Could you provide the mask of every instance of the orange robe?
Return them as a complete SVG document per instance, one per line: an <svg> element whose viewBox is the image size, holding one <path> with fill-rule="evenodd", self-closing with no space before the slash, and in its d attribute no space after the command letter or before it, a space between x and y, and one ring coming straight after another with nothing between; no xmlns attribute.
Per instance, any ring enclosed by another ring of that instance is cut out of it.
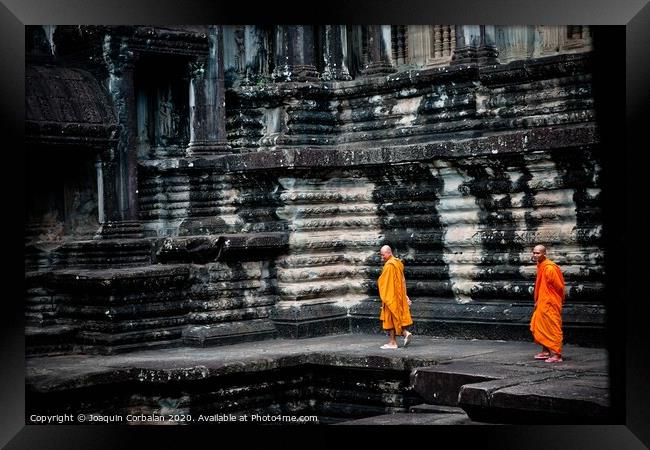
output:
<svg viewBox="0 0 650 450"><path fill-rule="evenodd" d="M535 342L549 349L555 353L561 354L563 337L561 313L565 294L565 283L559 266L548 259L544 259L537 267L537 275L534 292L535 307L531 318L530 327Z"/></svg>
<svg viewBox="0 0 650 450"><path fill-rule="evenodd" d="M386 330L394 329L396 335L401 335L404 327L413 323L406 297L406 289L404 275L404 265L400 260L392 256L385 264L378 280L379 293L382 303L380 318L382 322L382 328Z"/></svg>

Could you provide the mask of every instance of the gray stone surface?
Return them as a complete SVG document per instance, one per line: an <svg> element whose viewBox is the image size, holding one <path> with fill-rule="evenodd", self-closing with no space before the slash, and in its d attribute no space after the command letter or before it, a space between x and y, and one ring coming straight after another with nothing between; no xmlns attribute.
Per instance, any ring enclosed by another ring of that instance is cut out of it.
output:
<svg viewBox="0 0 650 450"><path fill-rule="evenodd" d="M515 423L533 423L552 420L568 423L607 423L610 403L608 375L561 370L553 370L546 373L517 377L466 385L461 388L459 396L459 405L465 409L469 415L477 420L496 420L508 417Z"/></svg>
<svg viewBox="0 0 650 450"><path fill-rule="evenodd" d="M68 355L28 358L26 377L29 403L44 408L49 398L75 398L85 391L84 404L91 409L96 400L96 409L130 411L137 407L156 411L161 397L174 399L178 411L217 408L221 411L240 411L263 408L299 412L314 408L333 423L363 418L362 423L460 424L472 422L515 423L525 414L545 422L565 423L569 420L604 422L608 413L608 359L606 350L566 345L565 350L567 362L553 365L531 359L538 349L533 343L490 341L449 340L417 336L409 347L392 350L379 349L386 337L376 335L347 334L296 340L274 339L208 348L182 348L151 350L115 355ZM121 395L130 398L126 404L113 403L100 395L102 389L112 391L115 400ZM460 410L455 404L460 392ZM471 421L461 410L470 411ZM173 394L180 388L186 395Z"/></svg>
<svg viewBox="0 0 650 450"><path fill-rule="evenodd" d="M485 362L463 361L441 364L434 367L417 369L412 375L412 383L415 389L427 402L432 404L457 405L459 392L463 385L497 379L513 377L523 374L534 373L539 369L522 365L505 364L497 359L489 363Z"/></svg>
<svg viewBox="0 0 650 450"><path fill-rule="evenodd" d="M494 26L283 26L209 26L202 27L52 26L50 40L41 26L27 27L26 78L29 194L26 230L26 268L47 271L58 286L32 279L30 289L50 289L50 303L28 291L30 353L62 350L110 353L164 346L224 344L245 334L246 320L275 327L264 334L300 338L351 331L370 332L377 319L376 279L382 266L376 251L382 244L391 244L406 264L408 290L414 300L415 333L442 337L527 340L534 272L527 255L533 245L542 241L552 249L550 256L563 268L568 288L563 320L567 343L602 346L605 334L604 199L599 127L592 83L595 56L587 28L538 27L531 42L518 41L522 28L503 25L496 41ZM108 303L60 285L89 269L185 265L188 277L165 302L136 280L119 283L129 272L115 272L116 295L126 306L99 319L95 305ZM455 33L471 41L455 48ZM79 44L93 57L76 58ZM40 336L58 336L53 346ZM126 309L138 318L124 319ZM60 334L54 325L69 327Z"/></svg>
<svg viewBox="0 0 650 450"><path fill-rule="evenodd" d="M459 407L446 406L423 403L423 404L412 406L409 410L409 412L414 413L443 414L465 414L463 409Z"/></svg>
<svg viewBox="0 0 650 450"><path fill-rule="evenodd" d="M480 423L472 421L463 413L449 414L419 413L421 414L399 413L382 415L338 423L341 425L476 425Z"/></svg>
<svg viewBox="0 0 650 450"><path fill-rule="evenodd" d="M588 27L536 27L525 44L518 37L525 28L508 26L488 26L330 26L322 36L311 25L170 27L52 26L27 26L26 68L28 192L25 245L28 380L33 408L46 410L54 405L82 411L219 411L316 412L332 421L405 412L424 401L464 406L471 414L509 422L524 410L528 419L602 418L608 406L607 395L599 395L608 378L602 350L571 347L575 344L601 346L606 335L606 230L603 213L616 199L605 184L597 94L592 88L596 60ZM529 329L535 268L528 259L531 246L543 241L552 250L549 256L562 267L568 287L563 317L568 360L558 367L531 360ZM382 265L376 250L387 243L405 263L416 338L412 348L389 351L378 350L378 300L376 282ZM419 421L464 422L464 415L453 412ZM521 340L517 343L435 339L422 336ZM132 352L115 358L89 355ZM318 335L357 332L313 340Z"/></svg>

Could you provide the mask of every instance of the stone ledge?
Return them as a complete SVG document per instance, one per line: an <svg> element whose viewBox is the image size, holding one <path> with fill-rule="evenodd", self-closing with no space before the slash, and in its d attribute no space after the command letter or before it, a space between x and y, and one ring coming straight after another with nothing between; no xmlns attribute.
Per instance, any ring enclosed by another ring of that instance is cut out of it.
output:
<svg viewBox="0 0 650 450"><path fill-rule="evenodd" d="M483 135L459 137L457 133L452 137L416 144L399 145L395 142L376 142L369 148L369 142L363 142L363 147L346 145L326 146L316 148L302 147L268 150L210 157L176 158L161 160L140 161L139 165L146 170L202 170L209 169L219 173L247 172L264 170L291 169L330 168L392 164L426 161L442 158L467 158L538 152L554 148L570 150L598 144L599 140L596 123L584 123L577 125L544 127Z"/></svg>
<svg viewBox="0 0 650 450"><path fill-rule="evenodd" d="M497 366L490 366L478 363L457 361L447 364L441 364L434 367L418 369L411 374L411 381L415 391L419 393L427 403L434 405L457 406L459 393L462 387L468 384L507 378L523 374L536 373L539 369L533 367L509 365Z"/></svg>
<svg viewBox="0 0 650 450"><path fill-rule="evenodd" d="M461 388L458 403L473 420L496 421L500 422L505 420L509 423L542 423L555 421L569 423L608 423L610 411L608 388L609 381L607 376L595 374L585 374L554 370L546 373L466 385Z"/></svg>
<svg viewBox="0 0 650 450"><path fill-rule="evenodd" d="M44 408L51 399L65 400L69 396L82 400L86 407L99 399L87 397L93 392L105 400L120 392L124 399L145 397L150 392L173 396L178 389L191 389L193 400L214 399L216 385L220 395L228 395L228 402L218 404L225 408L240 408L252 392L262 401L281 407L283 397L273 397L285 393L313 396L321 413L349 414L356 407L358 414L376 415L385 412L405 412L419 404L421 412L410 414L410 418L423 414L446 414L448 420L468 420L454 409L443 407L423 407L418 383L424 382L424 374L457 374L470 378L500 377L499 380L463 385L463 389L474 388L478 396L491 392L486 408L461 396L461 407L470 412L471 421L514 423L523 415L540 411L546 414L537 416L541 422L567 423L574 419L586 422L603 420L609 413L608 404L596 398L607 396L607 353L602 350L568 346L565 350L568 359L562 364L551 365L531 359L536 347L531 343L443 340L418 336L410 347L390 351L379 349L384 337L348 334L295 341L279 339L220 347L219 352L200 348L183 348L142 351L127 355L32 357L27 358L27 397ZM349 402L356 381L362 381L363 392L358 401ZM307 386L310 374L315 374L329 384ZM383 406L376 402L386 393L388 401ZM416 381L414 385L408 382L410 371ZM396 391L392 383L398 379L401 387ZM578 416L585 405L592 409ZM248 379L256 382L254 387L246 383ZM110 408L114 404L110 401L102 406ZM205 408L205 404L200 403L192 407Z"/></svg>
<svg viewBox="0 0 650 450"><path fill-rule="evenodd" d="M279 334L270 320L266 319L253 320L223 323L213 324L203 326L199 325L190 325L185 328L182 333L182 339L187 345L203 347L230 344L275 338Z"/></svg>
<svg viewBox="0 0 650 450"><path fill-rule="evenodd" d="M341 422L337 425L367 425L371 426L388 425L478 425L479 423L470 419L464 412L458 413L403 413L399 412L391 414L381 415L360 419Z"/></svg>
<svg viewBox="0 0 650 450"><path fill-rule="evenodd" d="M287 233L282 232L274 233L263 233L229 234L177 237L160 239L155 245L155 259L166 264L177 262L189 262L202 263L220 261L228 261L232 259L240 260L246 256L253 256L259 252L267 252L267 256L287 249L289 237Z"/></svg>

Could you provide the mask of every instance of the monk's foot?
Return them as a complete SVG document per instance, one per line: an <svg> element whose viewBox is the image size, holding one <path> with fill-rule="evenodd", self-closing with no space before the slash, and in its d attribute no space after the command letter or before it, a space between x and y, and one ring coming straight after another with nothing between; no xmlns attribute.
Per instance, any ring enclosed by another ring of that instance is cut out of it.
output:
<svg viewBox="0 0 650 450"><path fill-rule="evenodd" d="M558 363L563 362L561 355L556 354L554 355L553 355L547 359L545 359L545 362L552 363Z"/></svg>
<svg viewBox="0 0 650 450"><path fill-rule="evenodd" d="M396 349L398 348L397 344L391 345L393 344L385 344L380 347L382 349Z"/></svg>
<svg viewBox="0 0 650 450"><path fill-rule="evenodd" d="M542 352L534 356L534 359L539 360L543 359L544 360L545 360L551 357L551 354L547 352Z"/></svg>
<svg viewBox="0 0 650 450"><path fill-rule="evenodd" d="M405 335L404 342L403 346L406 347L411 343L412 339L412 333L408 332L406 332L407 334Z"/></svg>

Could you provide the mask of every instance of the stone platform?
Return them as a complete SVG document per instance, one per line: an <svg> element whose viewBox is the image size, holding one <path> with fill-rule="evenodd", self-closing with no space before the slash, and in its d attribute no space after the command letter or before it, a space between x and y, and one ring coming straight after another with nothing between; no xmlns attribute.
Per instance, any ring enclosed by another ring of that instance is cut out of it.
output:
<svg viewBox="0 0 650 450"><path fill-rule="evenodd" d="M181 348L150 350L114 355L81 355L28 357L26 363L27 413L53 413L120 414L136 411L151 413L220 413L259 410L262 403L266 412L317 414L320 423L375 424L580 423L614 423L611 418L607 350L566 345L564 363L552 364L532 359L540 348L532 343L518 342L441 339L418 335L407 349L385 350L379 348L386 338L379 334L345 334L304 339L275 339L206 348Z"/></svg>

